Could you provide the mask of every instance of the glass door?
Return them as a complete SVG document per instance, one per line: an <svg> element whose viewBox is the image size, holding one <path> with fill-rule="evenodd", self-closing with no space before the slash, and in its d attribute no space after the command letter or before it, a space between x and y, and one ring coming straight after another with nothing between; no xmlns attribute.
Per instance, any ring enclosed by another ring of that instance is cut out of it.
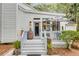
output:
<svg viewBox="0 0 79 59"><path fill-rule="evenodd" d="M35 23L35 29L34 27L35 33L34 32L35 36L39 36L39 23Z"/></svg>

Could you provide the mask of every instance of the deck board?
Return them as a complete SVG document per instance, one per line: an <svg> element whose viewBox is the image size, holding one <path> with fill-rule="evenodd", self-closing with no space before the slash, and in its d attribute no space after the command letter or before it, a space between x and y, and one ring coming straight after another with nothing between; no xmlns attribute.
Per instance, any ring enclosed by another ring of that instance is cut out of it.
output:
<svg viewBox="0 0 79 59"><path fill-rule="evenodd" d="M1 44L0 47L0 55L2 55L8 51L13 48L13 45L10 44L10 45Z"/></svg>

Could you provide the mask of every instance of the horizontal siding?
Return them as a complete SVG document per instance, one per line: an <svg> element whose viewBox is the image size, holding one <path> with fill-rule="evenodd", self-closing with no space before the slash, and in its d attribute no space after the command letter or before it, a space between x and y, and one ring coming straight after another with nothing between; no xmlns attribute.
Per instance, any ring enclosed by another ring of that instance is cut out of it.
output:
<svg viewBox="0 0 79 59"><path fill-rule="evenodd" d="M2 42L12 42L16 40L16 4L12 3L14 4L10 3L12 4L6 3L4 4L2 4Z"/></svg>
<svg viewBox="0 0 79 59"><path fill-rule="evenodd" d="M2 27L1 29L2 25L1 26L2 23L1 19L2 21L2 4L0 2L0 42L2 38L1 37L2 32L1 31Z"/></svg>

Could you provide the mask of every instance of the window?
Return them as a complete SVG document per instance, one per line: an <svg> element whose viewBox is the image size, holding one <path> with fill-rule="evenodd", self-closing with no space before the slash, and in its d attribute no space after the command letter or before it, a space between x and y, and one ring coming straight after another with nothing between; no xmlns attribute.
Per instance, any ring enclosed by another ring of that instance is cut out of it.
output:
<svg viewBox="0 0 79 59"><path fill-rule="evenodd" d="M49 18L43 18L42 27L44 32L44 30L50 31L50 22Z"/></svg>
<svg viewBox="0 0 79 59"><path fill-rule="evenodd" d="M61 22L57 21L57 30L60 30L60 23Z"/></svg>
<svg viewBox="0 0 79 59"><path fill-rule="evenodd" d="M49 37L50 37L50 33L46 33L46 36Z"/></svg>
<svg viewBox="0 0 79 59"><path fill-rule="evenodd" d="M44 37L44 33L42 33L42 37Z"/></svg>
<svg viewBox="0 0 79 59"><path fill-rule="evenodd" d="M64 30L63 26L62 25L62 30Z"/></svg>
<svg viewBox="0 0 79 59"><path fill-rule="evenodd" d="M56 31L60 30L60 22L58 21L53 21L52 24L52 31Z"/></svg>
<svg viewBox="0 0 79 59"><path fill-rule="evenodd" d="M50 22L51 21L47 20L47 31L50 31Z"/></svg>
<svg viewBox="0 0 79 59"><path fill-rule="evenodd" d="M46 21L43 21L43 26L42 24L43 31L46 30Z"/></svg>
<svg viewBox="0 0 79 59"><path fill-rule="evenodd" d="M58 30L56 28L56 21L53 21L52 24L52 31Z"/></svg>
<svg viewBox="0 0 79 59"><path fill-rule="evenodd" d="M45 30L49 31L50 29L50 21L43 21L43 26L42 24L43 32Z"/></svg>

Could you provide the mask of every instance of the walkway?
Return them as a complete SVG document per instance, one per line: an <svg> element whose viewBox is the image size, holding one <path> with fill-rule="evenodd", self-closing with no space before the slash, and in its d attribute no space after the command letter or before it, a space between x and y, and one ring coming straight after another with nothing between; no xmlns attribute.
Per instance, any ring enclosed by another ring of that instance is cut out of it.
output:
<svg viewBox="0 0 79 59"><path fill-rule="evenodd" d="M5 45L1 44L0 47L0 55L2 55L8 51L13 48L13 45L9 44L11 45Z"/></svg>

